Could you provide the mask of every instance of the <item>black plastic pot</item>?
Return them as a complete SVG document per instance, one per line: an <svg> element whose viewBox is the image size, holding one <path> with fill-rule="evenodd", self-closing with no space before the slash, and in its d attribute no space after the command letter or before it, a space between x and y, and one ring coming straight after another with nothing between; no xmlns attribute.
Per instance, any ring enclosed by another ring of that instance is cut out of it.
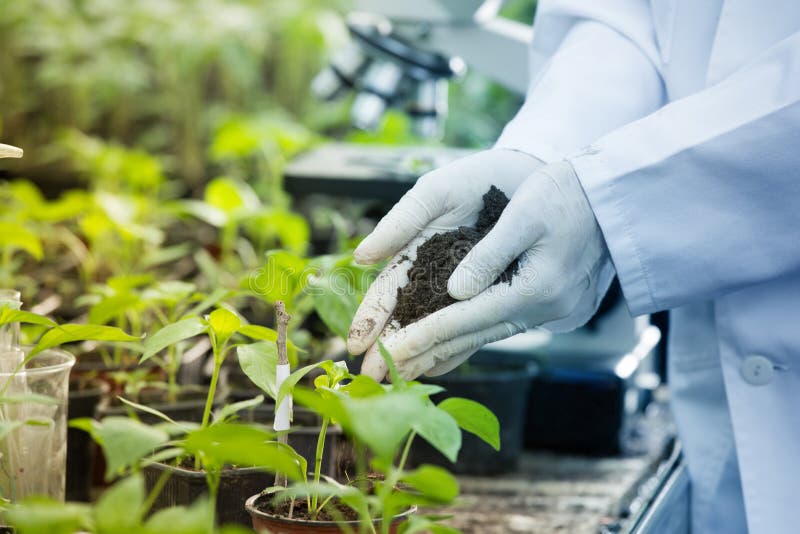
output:
<svg viewBox="0 0 800 534"><path fill-rule="evenodd" d="M274 484L274 474L255 468L233 468L222 471L216 506L218 525L234 522L248 527L251 523L250 518L244 507L245 501L251 496ZM204 472L181 468L159 463L147 467L143 470L148 491L152 489L163 472L168 469L171 473L170 478L154 503L152 511L178 505L188 505L200 496L208 493ZM325 449L323 454L322 473L333 476L337 475L340 467L347 464L349 447L344 446L344 439L341 428L334 426L329 426L326 433ZM294 427L288 437L289 444L306 459L310 468L314 465L319 426Z"/></svg>
<svg viewBox="0 0 800 534"><path fill-rule="evenodd" d="M501 449L497 451L474 435L464 431L462 445L458 455L458 461L454 464L421 439L417 439L412 446L410 460L413 464L431 463L444 466L456 474L489 475L509 472L515 468L523 448L524 429L528 394L535 367L520 363L510 363L499 361L491 361L477 357L467 365L442 376L421 378L425 382L442 386L446 391L431 397L436 404L449 397L462 397L481 403L492 411L498 418L500 425Z"/></svg>
<svg viewBox="0 0 800 534"><path fill-rule="evenodd" d="M88 502L90 498L91 476L94 459L94 449L92 440L89 434L81 430L69 427L67 431L66 481L65 494L66 500ZM68 405L68 419L88 417L93 417L96 409L108 389L105 383L98 381L70 385Z"/></svg>
<svg viewBox="0 0 800 534"><path fill-rule="evenodd" d="M244 506L247 499L255 493L259 493L265 488L273 485L275 475L256 468L233 468L222 470L216 503L216 520L218 525L235 523L246 526L251 525L251 519ZM179 505L192 504L199 496L209 494L204 471L198 471L157 463L144 467L143 472L147 491L150 492L165 471L170 471L170 477L151 508L152 512Z"/></svg>

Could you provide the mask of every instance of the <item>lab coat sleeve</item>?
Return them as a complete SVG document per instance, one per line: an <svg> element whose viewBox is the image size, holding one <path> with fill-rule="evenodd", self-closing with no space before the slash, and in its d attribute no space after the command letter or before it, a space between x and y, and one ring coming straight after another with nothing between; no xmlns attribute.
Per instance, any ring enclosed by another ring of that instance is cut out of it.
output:
<svg viewBox="0 0 800 534"><path fill-rule="evenodd" d="M525 102L516 116L505 128L495 146L520 150L546 161L559 160L612 130L650 113L662 105L664 100L663 86L657 67L658 55L648 0L605 0L601 2L587 2L583 0L541 0L538 5L534 26L530 57L531 82Z"/></svg>
<svg viewBox="0 0 800 534"><path fill-rule="evenodd" d="M575 156L569 157L585 190L604 235L631 312L637 315L710 299L765 281L800 275L800 32L784 39L714 86L672 103L599 139Z"/></svg>

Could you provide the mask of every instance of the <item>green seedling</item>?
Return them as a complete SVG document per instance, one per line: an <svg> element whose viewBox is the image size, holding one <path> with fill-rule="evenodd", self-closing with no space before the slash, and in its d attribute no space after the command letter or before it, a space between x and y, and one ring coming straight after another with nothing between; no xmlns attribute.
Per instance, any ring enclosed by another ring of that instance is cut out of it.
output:
<svg viewBox="0 0 800 534"><path fill-rule="evenodd" d="M410 470L405 467L412 442L417 437L422 438L454 463L461 445L461 431L471 432L498 450L500 445L498 420L487 408L473 401L459 398L450 398L436 405L429 397L442 391L442 387L401 380L388 353L381 347L392 377L392 385L383 385L366 376L350 374L343 364L326 361L307 366L292 373L273 397L278 404L290 393L296 401L321 415L323 422L319 437L312 481L307 478L287 488L273 487L265 491L274 495L274 502L303 498L312 517L316 517L322 509L327 509L336 518L337 506L346 506L358 513L361 532L375 532L378 524L382 533L388 533L393 517L398 513L413 506L437 507L452 503L458 497L458 484L452 475L441 467L426 464ZM339 424L354 442L357 453L355 478L346 485L321 475L320 469L324 445L326 425L332 423ZM421 516L409 521L405 532L453 532L450 528L435 523L439 518L432 516ZM269 395L275 391L266 377L252 371L259 368L248 361L258 355L251 354L243 359L243 368L250 378ZM326 373L315 378L313 390L297 385L313 369L321 369ZM368 472L367 452L371 459Z"/></svg>
<svg viewBox="0 0 800 534"><path fill-rule="evenodd" d="M91 304L88 316L89 322L95 324L113 324L119 327L128 329L135 334L156 330L185 318L197 316L229 296L229 292L221 289L207 295L199 292L194 284L177 281L155 281L152 275L111 277L105 284L93 286L91 295L85 295L81 302ZM152 356L151 361L155 362L167 375L167 384L148 382L139 385L153 387L166 387L169 400L175 401L180 390L177 379L184 352L190 345L186 342L178 342L168 346L163 352ZM119 365L124 358L121 353L117 352L107 358L107 363Z"/></svg>

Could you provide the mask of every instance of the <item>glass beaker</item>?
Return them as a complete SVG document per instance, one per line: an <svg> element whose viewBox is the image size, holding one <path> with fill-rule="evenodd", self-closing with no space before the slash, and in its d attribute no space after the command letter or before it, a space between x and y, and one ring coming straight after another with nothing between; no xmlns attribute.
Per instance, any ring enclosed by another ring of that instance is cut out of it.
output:
<svg viewBox="0 0 800 534"><path fill-rule="evenodd" d="M75 361L75 357L61 350L50 349L36 354L18 372L3 370L0 374L0 497L13 503L32 495L46 496L63 501L65 492L67 409L69 372ZM26 356L21 349L12 349L0 353L0 360L22 362Z"/></svg>

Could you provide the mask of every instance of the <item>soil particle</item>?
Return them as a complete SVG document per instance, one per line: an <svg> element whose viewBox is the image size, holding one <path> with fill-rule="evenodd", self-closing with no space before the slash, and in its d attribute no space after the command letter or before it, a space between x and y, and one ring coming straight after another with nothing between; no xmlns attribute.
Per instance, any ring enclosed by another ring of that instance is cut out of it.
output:
<svg viewBox="0 0 800 534"><path fill-rule="evenodd" d="M367 318L361 323L357 326L353 326L350 331L350 335L358 338L368 334L372 332L376 325L376 321L371 318Z"/></svg>
<svg viewBox="0 0 800 534"><path fill-rule="evenodd" d="M418 247L416 257L408 273L409 283L398 289L398 300L392 319L403 327L447 306L456 302L447 292L447 282L457 266L466 255L494 226L509 201L508 196L492 185L488 192L483 195L484 206L479 214L475 227L467 227L463 226L451 231L434 235ZM518 269L518 260L515 260L498 278L495 283L509 283Z"/></svg>

